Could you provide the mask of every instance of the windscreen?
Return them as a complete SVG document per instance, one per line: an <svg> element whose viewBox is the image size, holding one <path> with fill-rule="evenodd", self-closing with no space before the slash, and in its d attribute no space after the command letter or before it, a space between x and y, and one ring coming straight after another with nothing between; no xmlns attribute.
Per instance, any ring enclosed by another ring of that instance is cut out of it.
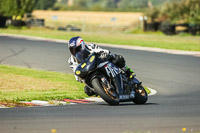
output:
<svg viewBox="0 0 200 133"><path fill-rule="evenodd" d="M85 50L79 51L78 54L77 52L75 56L76 58L79 62L80 63L82 63L85 59L89 57L90 53L86 48Z"/></svg>

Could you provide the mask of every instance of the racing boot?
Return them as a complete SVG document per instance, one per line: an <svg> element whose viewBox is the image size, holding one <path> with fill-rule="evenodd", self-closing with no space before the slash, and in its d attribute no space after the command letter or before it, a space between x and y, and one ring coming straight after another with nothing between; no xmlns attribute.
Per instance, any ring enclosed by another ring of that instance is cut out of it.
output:
<svg viewBox="0 0 200 133"><path fill-rule="evenodd" d="M84 92L89 96L91 96L96 95L97 97L97 95L93 90L86 86L84 88Z"/></svg>
<svg viewBox="0 0 200 133"><path fill-rule="evenodd" d="M127 75L127 76L129 79L133 79L136 75L126 64L122 69Z"/></svg>

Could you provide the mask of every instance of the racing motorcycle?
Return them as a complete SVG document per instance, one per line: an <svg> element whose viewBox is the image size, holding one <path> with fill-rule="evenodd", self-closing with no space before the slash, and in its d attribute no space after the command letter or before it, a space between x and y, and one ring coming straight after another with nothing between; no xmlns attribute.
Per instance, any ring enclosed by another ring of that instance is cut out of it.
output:
<svg viewBox="0 0 200 133"><path fill-rule="evenodd" d="M107 59L107 60L100 58L100 54L96 53L90 53L86 51L76 55L76 57L80 64L77 67L75 71L75 75L82 79L85 84L92 90L97 94L106 102L110 105L117 105L121 102L133 102L136 104L145 104L148 99L148 96L146 91L142 85L143 84L136 79L137 78L129 79L124 71L117 67L111 62Z"/></svg>

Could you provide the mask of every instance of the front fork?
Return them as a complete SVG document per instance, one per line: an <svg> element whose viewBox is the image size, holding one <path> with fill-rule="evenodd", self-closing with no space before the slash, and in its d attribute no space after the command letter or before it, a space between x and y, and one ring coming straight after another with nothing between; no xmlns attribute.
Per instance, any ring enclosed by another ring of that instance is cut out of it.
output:
<svg viewBox="0 0 200 133"><path fill-rule="evenodd" d="M118 94L119 95L123 95L123 90L124 90L122 78L120 74L119 74L114 77L112 77L112 80L116 88L116 90Z"/></svg>
<svg viewBox="0 0 200 133"><path fill-rule="evenodd" d="M106 85L106 89L107 87L109 91L112 96L116 98L117 97L119 97L120 100L120 96L122 96L124 91L123 84L123 82L120 74L118 74L114 77L110 76L112 77L110 77L111 79L114 84L114 86L110 85L112 84L108 82L112 82L110 81L108 81L107 78L102 75L96 76L94 77L97 77L101 80L104 85L104 88ZM115 89L117 93L118 94L115 94L112 92L114 88L115 88Z"/></svg>
<svg viewBox="0 0 200 133"><path fill-rule="evenodd" d="M132 79L130 82L131 86L135 86L134 87L136 90L140 85L141 87L142 82L141 82L136 78Z"/></svg>
<svg viewBox="0 0 200 133"><path fill-rule="evenodd" d="M118 97L121 103L122 102L127 102L132 101L135 97L135 91L133 88L130 92L130 94L124 94L124 86L122 78L120 74L119 74L114 77L112 77L112 79L116 88L117 94L118 92Z"/></svg>

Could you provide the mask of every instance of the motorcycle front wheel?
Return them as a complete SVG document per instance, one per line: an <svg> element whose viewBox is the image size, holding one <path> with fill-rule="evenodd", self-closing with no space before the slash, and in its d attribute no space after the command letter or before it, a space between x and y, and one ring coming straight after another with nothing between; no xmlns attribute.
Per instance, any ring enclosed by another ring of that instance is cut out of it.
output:
<svg viewBox="0 0 200 133"><path fill-rule="evenodd" d="M104 87L102 81L98 78L94 78L92 81L92 85L93 87L96 91L99 96L106 102L110 105L119 105L119 101L118 97L112 97L112 95L109 95L113 92L108 92L108 88L105 88L105 85ZM108 84L110 84L109 81Z"/></svg>

